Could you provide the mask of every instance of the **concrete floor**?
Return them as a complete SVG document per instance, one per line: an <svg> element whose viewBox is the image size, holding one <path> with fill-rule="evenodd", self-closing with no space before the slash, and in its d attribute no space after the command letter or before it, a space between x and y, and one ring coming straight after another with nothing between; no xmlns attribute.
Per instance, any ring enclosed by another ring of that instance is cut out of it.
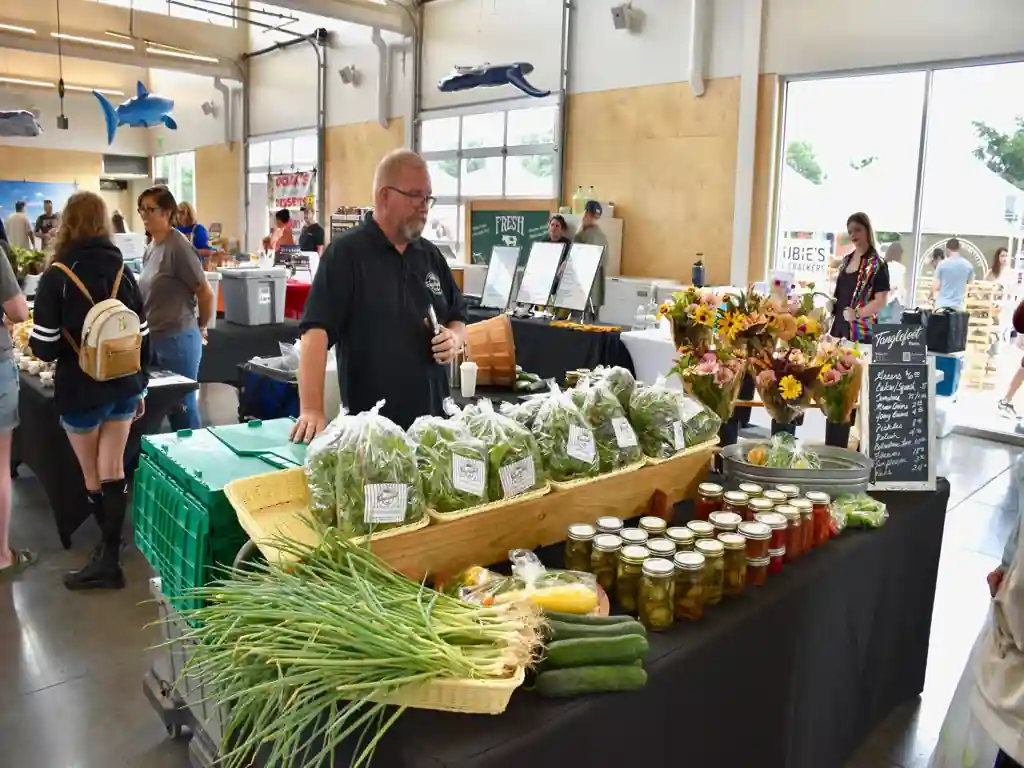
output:
<svg viewBox="0 0 1024 768"><path fill-rule="evenodd" d="M160 722L141 692L142 677L148 666L145 649L158 640L158 630L145 626L157 616L146 589L151 570L134 547L124 557L129 588L117 593L70 594L61 585L61 572L81 565L97 535L90 522L77 534L72 552L61 550L46 500L36 479L27 474L15 481L14 544L39 549L42 561L16 581L0 583L0 766L35 768L185 768L189 765L187 743L167 740ZM1010 469L1021 449L955 435L940 441L940 473L951 479L952 495L940 570L926 688L920 699L896 711L874 734L845 768L925 768L947 707L989 603L985 576L998 562L1004 543L1016 520L1017 499ZM235 400L232 388L206 384L202 399L204 423L231 423L235 418Z"/></svg>

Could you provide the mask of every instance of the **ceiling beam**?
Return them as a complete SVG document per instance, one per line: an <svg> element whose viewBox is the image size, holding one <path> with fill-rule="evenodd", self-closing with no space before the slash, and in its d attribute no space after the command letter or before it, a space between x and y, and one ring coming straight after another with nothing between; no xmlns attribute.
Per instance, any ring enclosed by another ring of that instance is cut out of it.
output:
<svg viewBox="0 0 1024 768"><path fill-rule="evenodd" d="M295 11L335 19L395 33L405 36L412 36L414 31L412 18L406 9L394 3L383 4L366 0L268 0L268 4Z"/></svg>

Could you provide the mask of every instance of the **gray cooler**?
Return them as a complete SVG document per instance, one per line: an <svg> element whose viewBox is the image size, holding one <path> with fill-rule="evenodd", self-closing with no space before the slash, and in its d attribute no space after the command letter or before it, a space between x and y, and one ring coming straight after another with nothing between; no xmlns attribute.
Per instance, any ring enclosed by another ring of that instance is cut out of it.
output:
<svg viewBox="0 0 1024 768"><path fill-rule="evenodd" d="M219 270L222 277L221 288L224 305L224 318L226 322L249 326L276 324L284 322L285 298L288 270L282 267L276 268L226 268Z"/></svg>

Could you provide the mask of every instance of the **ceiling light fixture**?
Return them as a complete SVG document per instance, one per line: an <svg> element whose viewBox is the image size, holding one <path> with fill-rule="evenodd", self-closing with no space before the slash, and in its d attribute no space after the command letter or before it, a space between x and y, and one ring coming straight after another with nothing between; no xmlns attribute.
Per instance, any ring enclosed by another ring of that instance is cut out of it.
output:
<svg viewBox="0 0 1024 768"><path fill-rule="evenodd" d="M95 92L105 95L112 96L124 96L124 92L120 90L78 85L67 85L66 83L65 87L66 91L84 92L90 93Z"/></svg>
<svg viewBox="0 0 1024 768"><path fill-rule="evenodd" d="M55 83L46 81L34 80L23 78L4 76L0 76L0 85L6 85L41 88L52 89L58 87ZM90 93L95 91L105 95L116 96L123 96L125 92L115 89L101 88L82 85L71 85L65 84L65 91L83 92Z"/></svg>
<svg viewBox="0 0 1024 768"><path fill-rule="evenodd" d="M56 87L54 83L50 82L25 79L12 77L0 76L0 84L6 84L10 85L34 87L48 88L52 88Z"/></svg>
<svg viewBox="0 0 1024 768"><path fill-rule="evenodd" d="M21 26L0 23L0 31L12 32L32 35L36 34L36 30L34 29Z"/></svg>
<svg viewBox="0 0 1024 768"><path fill-rule="evenodd" d="M145 52L150 54L210 63L219 63L219 59L214 57L205 56L176 50L162 48L146 47Z"/></svg>
<svg viewBox="0 0 1024 768"><path fill-rule="evenodd" d="M123 50L134 50L134 46L130 44L79 36L65 33L51 32L51 37L66 41L71 42Z"/></svg>

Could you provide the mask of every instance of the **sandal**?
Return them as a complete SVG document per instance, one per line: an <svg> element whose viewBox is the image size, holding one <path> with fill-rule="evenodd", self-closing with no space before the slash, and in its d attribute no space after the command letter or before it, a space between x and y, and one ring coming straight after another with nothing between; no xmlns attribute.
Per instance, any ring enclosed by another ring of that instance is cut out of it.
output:
<svg viewBox="0 0 1024 768"><path fill-rule="evenodd" d="M37 553L31 550L25 549L17 549L11 548L12 561L10 565L4 568L0 569L0 581L9 576L14 576L19 574L23 571L37 562L39 557Z"/></svg>

